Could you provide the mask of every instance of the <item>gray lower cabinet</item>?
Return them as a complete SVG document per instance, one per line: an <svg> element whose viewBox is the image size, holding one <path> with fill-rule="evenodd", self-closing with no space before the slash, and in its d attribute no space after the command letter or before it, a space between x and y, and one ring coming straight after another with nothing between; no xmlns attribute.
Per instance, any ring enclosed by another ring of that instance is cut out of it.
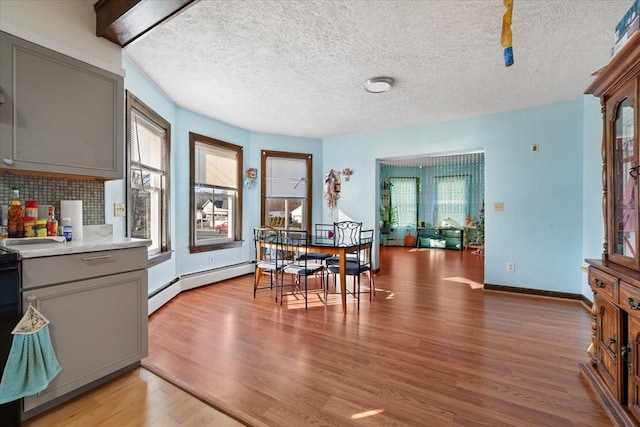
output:
<svg viewBox="0 0 640 427"><path fill-rule="evenodd" d="M115 373L134 367L147 355L148 349L147 321L148 317L147 290L147 269L142 269L88 278L58 284L27 289L23 290L23 305L31 300L50 322L49 328L54 349L62 370L43 392L23 399L23 419L27 419L80 393L99 384L104 379ZM24 271L44 266L51 268L52 258L58 258L61 270L73 274L94 264L99 275L107 265L117 272L119 268L118 257L110 257L110 253L117 254L121 252L136 257L140 255L146 263L146 247L135 250L129 249L63 256L28 259Z"/></svg>
<svg viewBox="0 0 640 427"><path fill-rule="evenodd" d="M0 172L33 172L47 174L69 175L105 179L122 179L124 175L124 81L123 77L6 33L0 31Z"/></svg>

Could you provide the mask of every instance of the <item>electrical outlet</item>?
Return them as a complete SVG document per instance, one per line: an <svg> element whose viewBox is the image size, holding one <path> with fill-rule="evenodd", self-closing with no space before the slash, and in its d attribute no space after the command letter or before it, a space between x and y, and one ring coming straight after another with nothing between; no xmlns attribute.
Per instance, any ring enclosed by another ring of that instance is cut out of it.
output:
<svg viewBox="0 0 640 427"><path fill-rule="evenodd" d="M215 260L215 259L214 255L210 255L209 258L209 264L214 264Z"/></svg>
<svg viewBox="0 0 640 427"><path fill-rule="evenodd" d="M493 205L493 210L496 211L504 211L504 203L502 202L494 202Z"/></svg>
<svg viewBox="0 0 640 427"><path fill-rule="evenodd" d="M515 263L511 262L507 262L506 265L506 270L509 272L514 272L515 270Z"/></svg>
<svg viewBox="0 0 640 427"><path fill-rule="evenodd" d="M123 203L114 203L114 217L122 217L126 216L126 205Z"/></svg>

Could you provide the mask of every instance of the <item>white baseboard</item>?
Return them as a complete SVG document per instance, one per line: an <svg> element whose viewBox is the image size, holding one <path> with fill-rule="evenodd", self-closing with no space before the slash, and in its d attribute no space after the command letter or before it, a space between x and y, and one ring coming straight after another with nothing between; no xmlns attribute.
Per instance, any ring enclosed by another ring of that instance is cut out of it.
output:
<svg viewBox="0 0 640 427"><path fill-rule="evenodd" d="M199 272L181 276L179 282L181 291L186 291L198 287L247 274L253 274L254 270L254 266L252 263L248 263Z"/></svg>
<svg viewBox="0 0 640 427"><path fill-rule="evenodd" d="M150 315L180 293L180 285L179 281L177 281L153 296L148 300L148 314Z"/></svg>
<svg viewBox="0 0 640 427"><path fill-rule="evenodd" d="M241 276L247 274L253 274L254 270L254 265L250 263L236 265L189 274L180 277L177 281L153 296L148 301L148 314L150 315L180 293L181 292L235 277Z"/></svg>

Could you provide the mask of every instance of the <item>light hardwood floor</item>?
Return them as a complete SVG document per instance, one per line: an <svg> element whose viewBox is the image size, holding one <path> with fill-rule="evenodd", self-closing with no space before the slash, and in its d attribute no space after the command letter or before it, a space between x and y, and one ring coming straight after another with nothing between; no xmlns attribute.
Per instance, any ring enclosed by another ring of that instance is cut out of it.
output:
<svg viewBox="0 0 640 427"><path fill-rule="evenodd" d="M63 405L23 423L23 427L49 427L58 426L71 427L116 426L120 427L131 426L170 427L174 426L191 427L240 427L244 425L194 397L172 384L142 368L138 368L102 386Z"/></svg>
<svg viewBox="0 0 640 427"><path fill-rule="evenodd" d="M305 311L297 301L290 300L281 307L269 291L262 291L253 300L251 275L183 293L150 317L150 354L143 365L249 425L288 426L318 425L335 426L361 425L424 426L611 426L596 398L580 377L577 363L588 361L586 351L590 338L590 314L579 302L483 290L483 258L466 251L426 249L386 248L381 251L383 271L375 278L378 291L373 303L363 299L359 313L351 300L344 316L337 297L329 307L317 306ZM26 425L223 425L216 422L240 423L209 409L142 368L47 414Z"/></svg>

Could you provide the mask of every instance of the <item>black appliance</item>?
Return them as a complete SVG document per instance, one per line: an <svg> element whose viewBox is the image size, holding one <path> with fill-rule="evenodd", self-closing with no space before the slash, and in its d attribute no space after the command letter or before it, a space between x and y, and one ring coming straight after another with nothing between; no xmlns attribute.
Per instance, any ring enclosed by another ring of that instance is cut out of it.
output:
<svg viewBox="0 0 640 427"><path fill-rule="evenodd" d="M19 254L5 247L0 246L0 377L4 370L13 339L11 332L22 317L22 308L20 292L21 282L21 264ZM15 401L0 405L0 418L2 426L12 427L21 425L21 398Z"/></svg>

